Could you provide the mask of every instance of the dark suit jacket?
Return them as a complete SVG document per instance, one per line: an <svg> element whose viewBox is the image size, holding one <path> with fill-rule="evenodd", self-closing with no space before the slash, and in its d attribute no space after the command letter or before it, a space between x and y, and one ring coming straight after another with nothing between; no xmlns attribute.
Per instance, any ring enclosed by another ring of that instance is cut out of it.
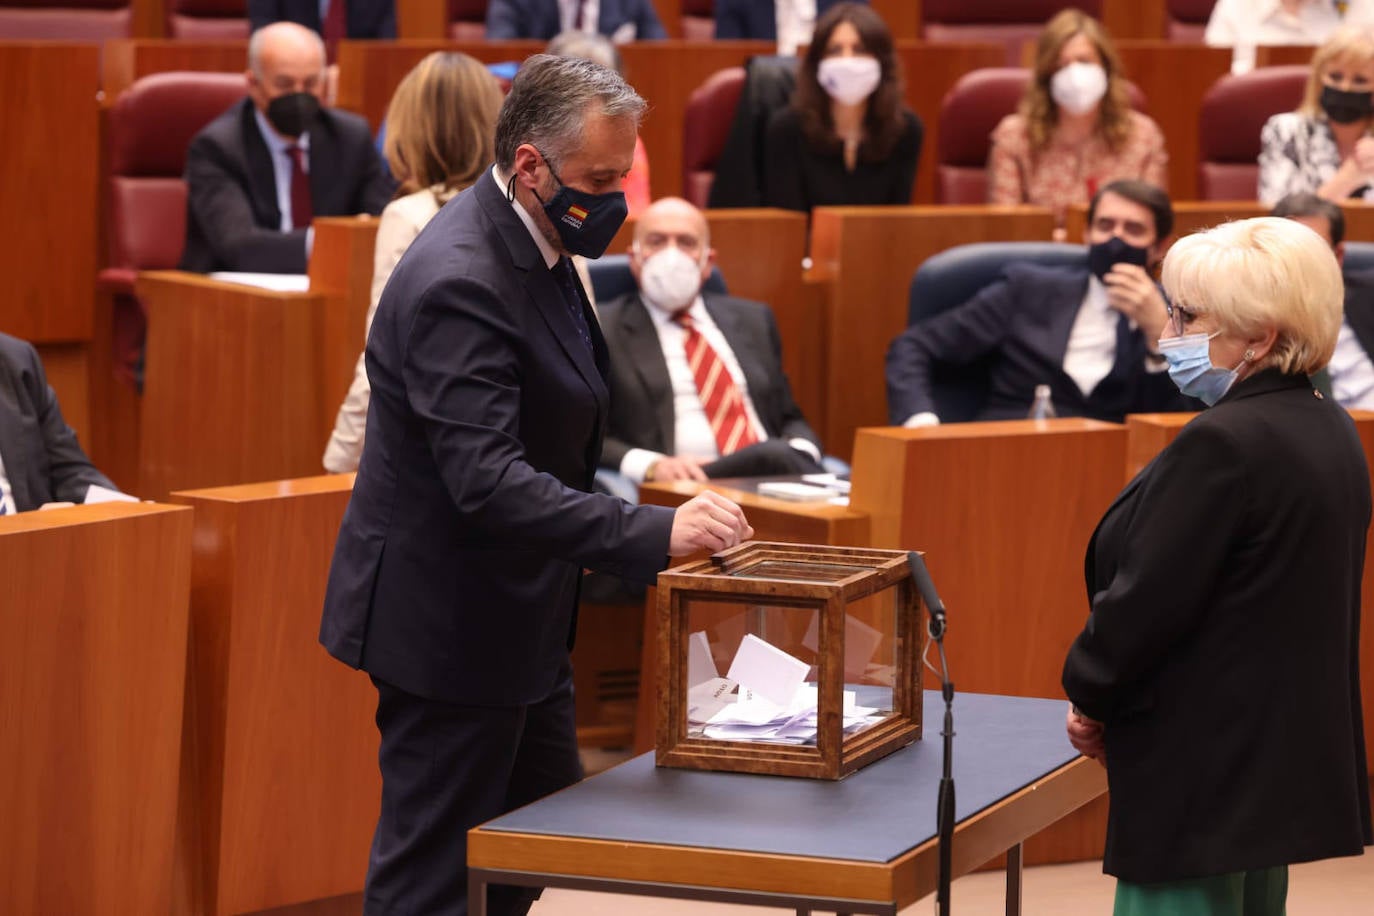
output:
<svg viewBox="0 0 1374 916"><path fill-rule="evenodd" d="M489 0L486 18L486 36L487 40L504 39L529 39L550 40L560 32L560 6L557 0ZM651 0L600 0L597 29L603 36L612 37L625 23L633 23L636 28L635 40L664 39L667 35Z"/></svg>
<svg viewBox="0 0 1374 916"><path fill-rule="evenodd" d="M396 35L396 22L394 0L335 0L346 3L347 25L346 34L349 39L394 39ZM248 17L253 31L278 21L291 21L321 33L322 27L318 0L247 0Z"/></svg>
<svg viewBox="0 0 1374 916"><path fill-rule="evenodd" d="M777 40L775 5L769 0L715 0L715 39L728 39ZM818 19L840 0L816 0L816 15Z"/></svg>
<svg viewBox="0 0 1374 916"><path fill-rule="evenodd" d="M1181 395L1166 372L1149 373L1145 371L1146 342L1140 332L1121 320L1115 366L1087 397L1062 367L1069 337L1091 275L1085 270L1049 268L1031 264L1009 264L1002 279L983 289L969 302L908 328L894 340L887 354L888 405L891 422L899 425L915 413L935 410L930 381L934 364L967 365L983 357L989 360L989 397L979 419L1025 418L1037 384L1050 384L1054 407L1060 416L1078 416L1120 422L1126 413L1201 409L1201 403Z"/></svg>
<svg viewBox="0 0 1374 916"><path fill-rule="evenodd" d="M338 658L414 695L449 702L496 706L525 704L549 695L571 644L579 583L583 567L649 582L665 564L674 510L630 504L590 492L609 412L604 376L605 343L587 306L596 358L584 346L560 291L529 233L489 173L432 219L400 260L380 300L366 349L371 396L364 453L336 545L321 627L321 642Z"/></svg>
<svg viewBox="0 0 1374 916"><path fill-rule="evenodd" d="M1105 514L1088 547L1085 564L1091 615L1065 662L1063 681L1068 697L1087 715L1104 723L1111 805L1104 865L1106 872L1136 883L1175 880L1360 853L1371 837L1358 665L1361 581L1371 504L1368 470L1351 418L1333 400L1316 397L1307 379L1270 370L1238 382L1225 397L1182 429L1176 440L1131 482Z"/></svg>
<svg viewBox="0 0 1374 916"><path fill-rule="evenodd" d="M625 453L634 447L675 455L675 417L672 392L666 361L647 305L634 293L599 306L600 320L612 358L610 376L611 410L606 442L602 454L602 466L618 470ZM819 440L795 402L781 360L781 343L773 315L766 305L737 298L707 293L703 298L708 311L729 344L745 376L749 397L770 438L811 440L820 449Z"/></svg>
<svg viewBox="0 0 1374 916"><path fill-rule="evenodd" d="M117 490L114 484L94 467L82 450L72 429L66 424L54 393L48 383L38 354L29 343L0 333L0 453L16 509L21 512L35 509L47 502L60 501L80 503L84 501L87 488L93 484Z"/></svg>
<svg viewBox="0 0 1374 916"><path fill-rule="evenodd" d="M188 188L187 238L180 269L205 273L222 270L304 274L307 266L306 229L281 233L274 175L268 148L255 121L253 101L245 99L214 120L193 139L188 151L185 177ZM356 115L326 108L309 127L309 175L314 216L379 214L392 196L393 184L383 173L366 122Z"/></svg>

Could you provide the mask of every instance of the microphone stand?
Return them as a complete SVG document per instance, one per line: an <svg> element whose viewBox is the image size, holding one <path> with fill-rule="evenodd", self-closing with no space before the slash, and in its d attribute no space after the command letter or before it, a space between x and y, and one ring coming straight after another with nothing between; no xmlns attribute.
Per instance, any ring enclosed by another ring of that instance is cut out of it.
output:
<svg viewBox="0 0 1374 916"><path fill-rule="evenodd" d="M911 572L928 610L927 632L929 637L936 645L940 662L941 690L945 705L943 724L942 776L940 781L937 808L938 870L936 900L936 913L940 916L949 916L951 903L952 857L952 846L955 818L955 786L952 774L952 756L954 731L952 709L954 686L949 676L944 646L944 637L947 627L945 608L936 591L923 559L918 553L913 551L908 553Z"/></svg>

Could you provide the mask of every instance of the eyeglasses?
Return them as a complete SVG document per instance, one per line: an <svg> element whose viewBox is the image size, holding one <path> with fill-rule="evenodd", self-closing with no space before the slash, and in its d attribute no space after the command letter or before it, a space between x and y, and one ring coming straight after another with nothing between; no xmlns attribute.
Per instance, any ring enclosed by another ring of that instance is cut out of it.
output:
<svg viewBox="0 0 1374 916"><path fill-rule="evenodd" d="M1196 321L1199 316L1199 312L1180 305L1176 306L1166 301L1165 306L1168 317L1176 334L1182 336L1185 332L1186 327Z"/></svg>

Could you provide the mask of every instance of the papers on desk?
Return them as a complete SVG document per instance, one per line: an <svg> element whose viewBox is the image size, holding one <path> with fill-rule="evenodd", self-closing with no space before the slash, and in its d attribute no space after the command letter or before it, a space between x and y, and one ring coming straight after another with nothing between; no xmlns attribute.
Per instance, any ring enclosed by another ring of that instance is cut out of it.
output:
<svg viewBox="0 0 1374 916"><path fill-rule="evenodd" d="M110 502L138 502L137 498L116 490L111 489L95 484L89 485L83 501L84 504L94 504Z"/></svg>
<svg viewBox="0 0 1374 916"><path fill-rule="evenodd" d="M309 279L307 275L224 271L216 271L209 274L211 279L241 284L279 292L307 292L309 288Z"/></svg>

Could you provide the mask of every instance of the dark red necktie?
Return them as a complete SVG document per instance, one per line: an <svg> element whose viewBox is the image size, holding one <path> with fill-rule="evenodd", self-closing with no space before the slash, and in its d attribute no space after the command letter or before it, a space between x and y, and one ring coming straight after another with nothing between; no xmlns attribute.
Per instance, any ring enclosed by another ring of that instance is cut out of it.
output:
<svg viewBox="0 0 1374 916"><path fill-rule="evenodd" d="M292 214L292 229L308 228L313 218L313 206L309 178L305 168L305 150L297 145L290 145L286 151L291 159L290 197Z"/></svg>
<svg viewBox="0 0 1374 916"><path fill-rule="evenodd" d="M328 60L332 63L336 58L336 50L338 42L347 37L347 12L345 0L329 0L322 26L322 36L326 45Z"/></svg>
<svg viewBox="0 0 1374 916"><path fill-rule="evenodd" d="M576 0L576 10L574 19L573 28L578 31L584 31L587 25L587 17L586 0Z"/></svg>

